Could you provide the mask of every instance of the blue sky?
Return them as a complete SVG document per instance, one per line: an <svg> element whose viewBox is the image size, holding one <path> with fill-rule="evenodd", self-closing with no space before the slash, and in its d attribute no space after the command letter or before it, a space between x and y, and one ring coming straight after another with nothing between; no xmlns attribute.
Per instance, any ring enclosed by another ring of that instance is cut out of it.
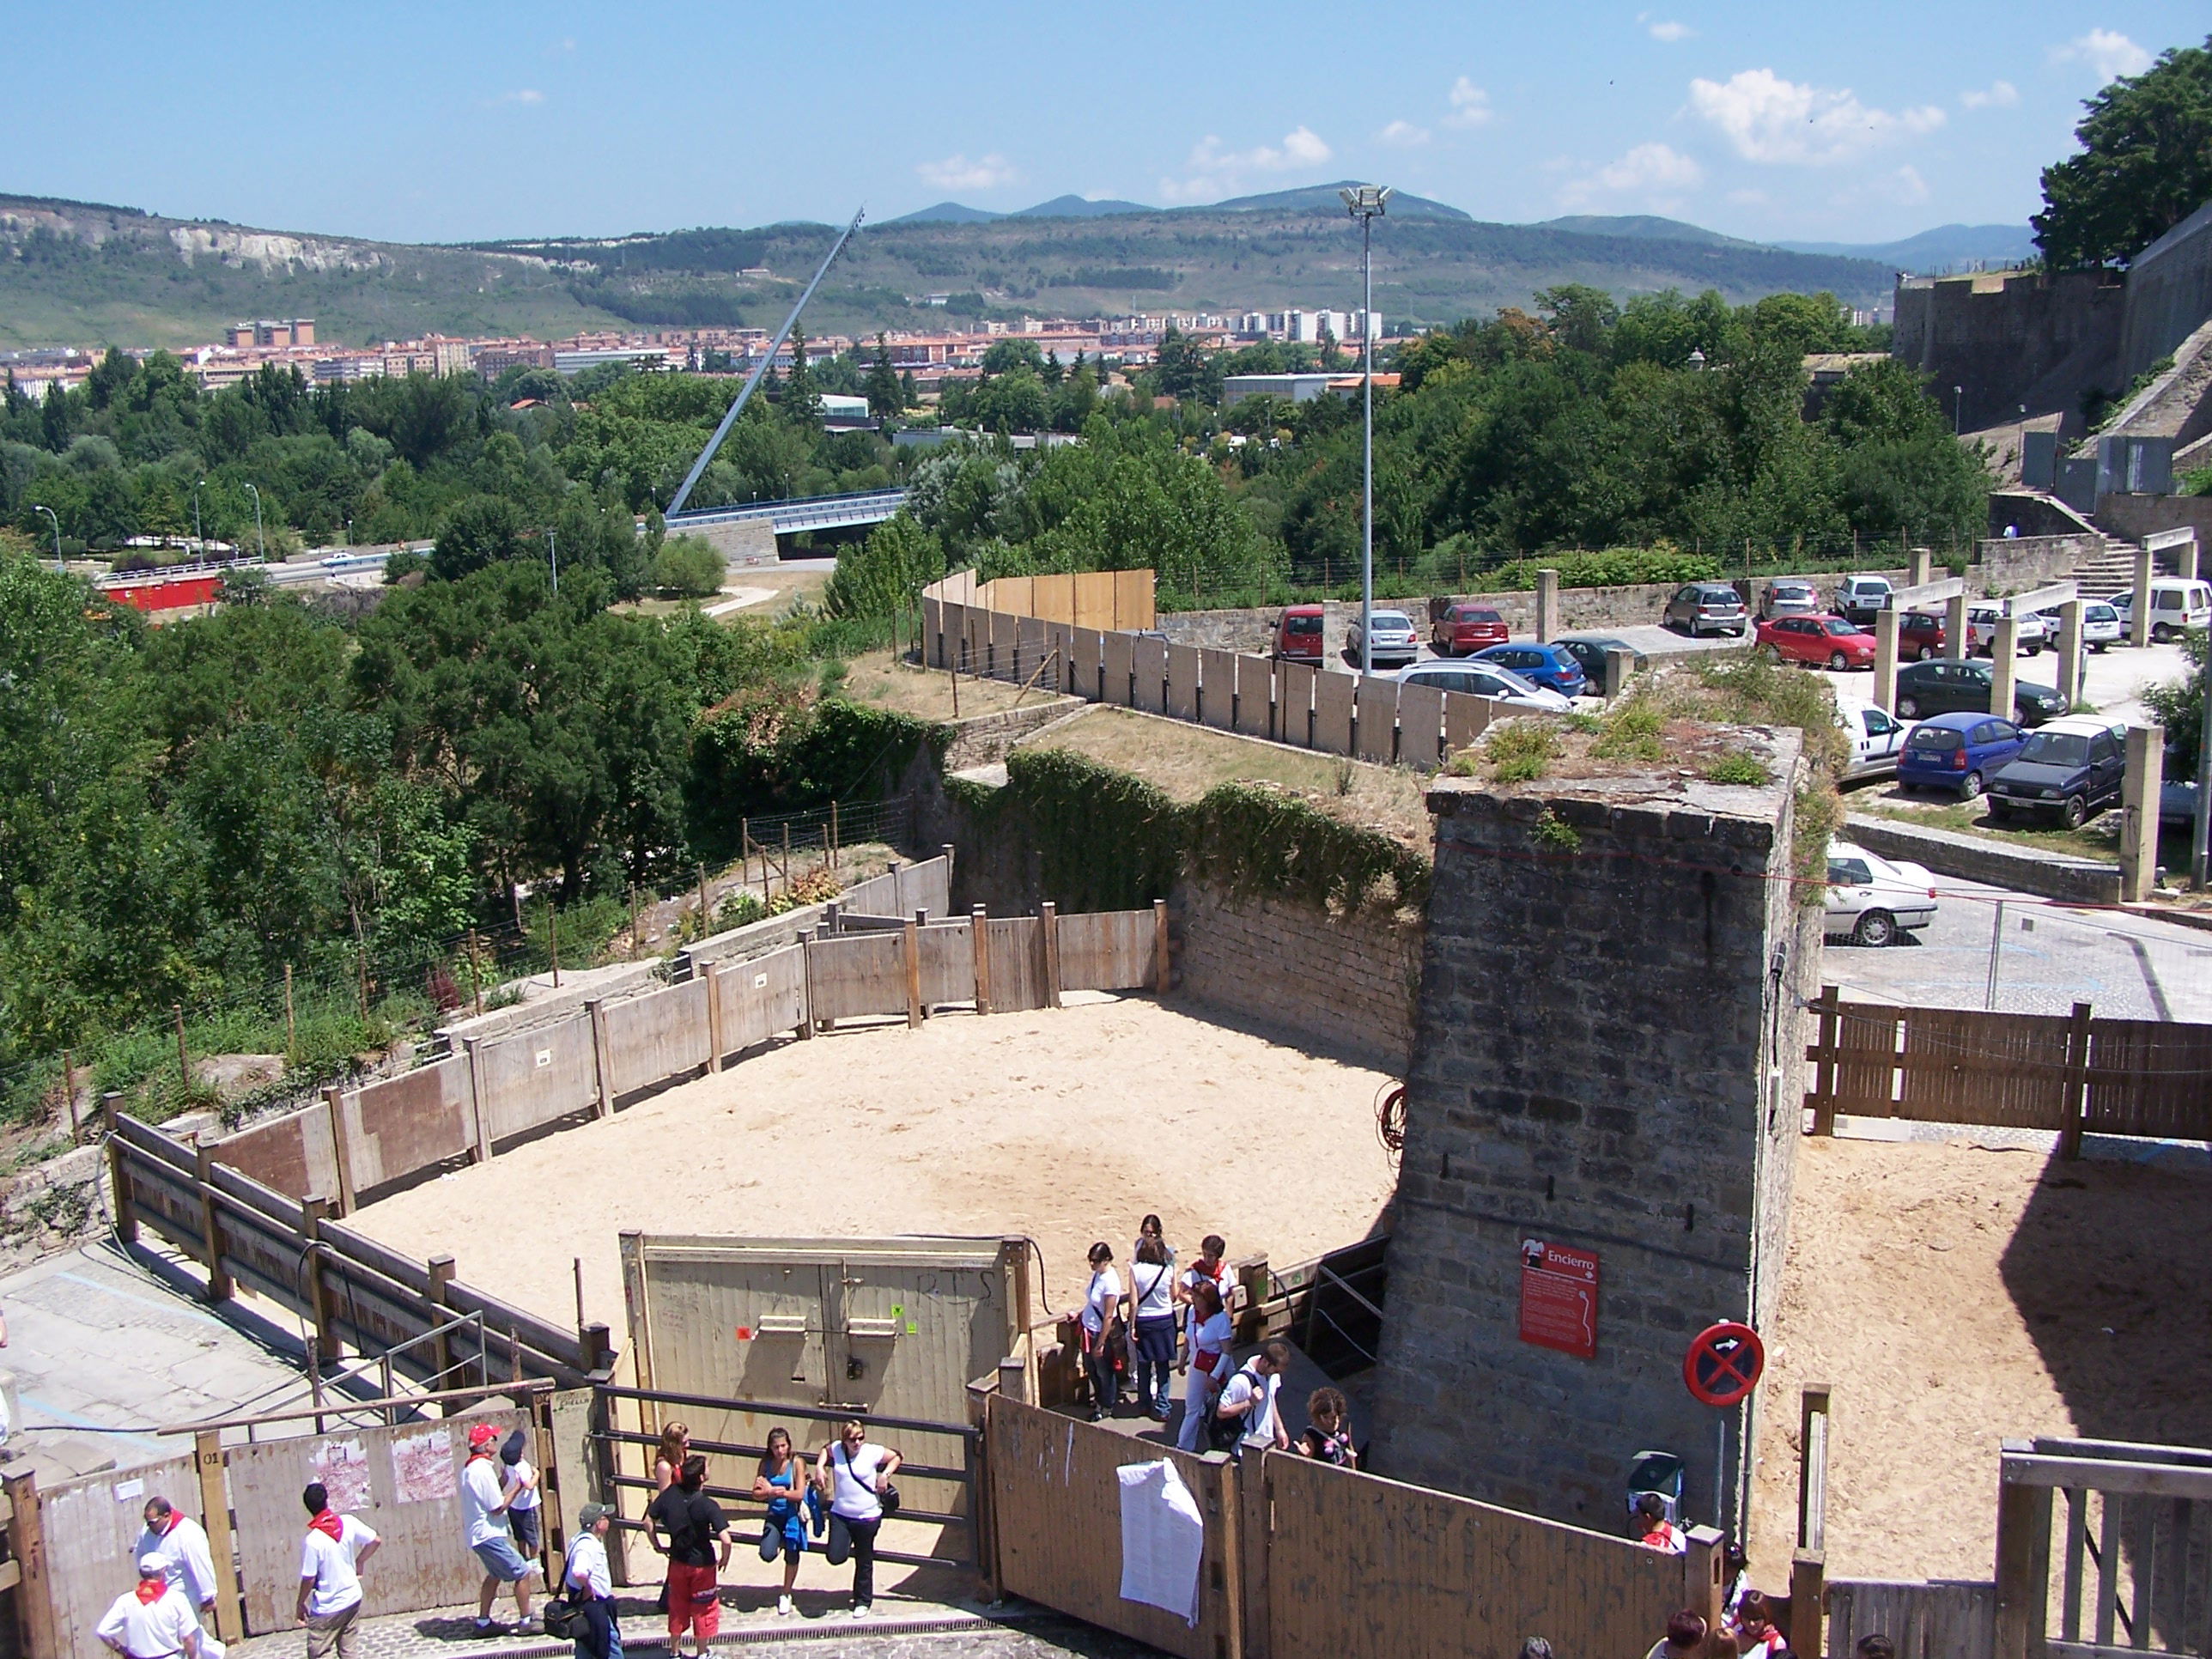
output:
<svg viewBox="0 0 2212 1659"><path fill-rule="evenodd" d="M1269 6L932 4L201 4L34 5L9 4L10 114L0 191L92 199L272 228L430 240L841 219L862 201L878 221L946 198L1008 210L1066 191L1172 204L1360 175L1437 198L1486 219L1526 222L1567 213L1665 213L1749 238L1876 242L1948 222L2020 223L2037 204L2039 167L2069 151L2081 100L2167 46L2202 43L2209 18L2198 3L1747 5L1277 4Z"/></svg>

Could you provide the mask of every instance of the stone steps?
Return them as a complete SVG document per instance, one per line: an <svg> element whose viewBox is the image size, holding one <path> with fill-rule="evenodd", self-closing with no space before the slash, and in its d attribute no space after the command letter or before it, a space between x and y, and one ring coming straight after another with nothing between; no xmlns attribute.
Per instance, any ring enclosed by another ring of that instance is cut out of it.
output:
<svg viewBox="0 0 2212 1659"><path fill-rule="evenodd" d="M2137 558L2141 550L2139 544L2106 533L2104 537L2104 551L2078 564L2071 574L2083 599L2108 599L2133 587ZM2171 556L2161 552L2153 559L2155 574L2172 574L2177 568Z"/></svg>

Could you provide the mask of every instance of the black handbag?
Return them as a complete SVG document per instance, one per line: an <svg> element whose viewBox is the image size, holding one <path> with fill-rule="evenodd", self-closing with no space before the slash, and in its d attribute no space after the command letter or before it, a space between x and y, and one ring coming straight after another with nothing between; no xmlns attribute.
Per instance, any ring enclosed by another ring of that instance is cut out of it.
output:
<svg viewBox="0 0 2212 1659"><path fill-rule="evenodd" d="M582 1610L579 1605L565 1593L548 1597L543 1605L543 1621L546 1634L556 1639L569 1640L574 1638L574 1628Z"/></svg>
<svg viewBox="0 0 2212 1659"><path fill-rule="evenodd" d="M860 1476L848 1456L840 1446L837 1455L843 1456L847 1473L854 1480L877 1498L883 1516L887 1519L896 1514L902 1501L896 1486L888 1480L879 1480L873 1487Z"/></svg>

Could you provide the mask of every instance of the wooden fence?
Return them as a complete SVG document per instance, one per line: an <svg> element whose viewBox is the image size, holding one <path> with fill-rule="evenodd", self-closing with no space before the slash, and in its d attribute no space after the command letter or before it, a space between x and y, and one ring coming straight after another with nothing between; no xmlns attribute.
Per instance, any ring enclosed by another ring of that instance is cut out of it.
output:
<svg viewBox="0 0 2212 1659"><path fill-rule="evenodd" d="M1821 1651L1830 1659L1855 1659L1857 1641L1871 1634L1888 1637L1899 1659L1991 1659L1995 1642L1996 1587L1991 1582L1837 1581L1826 1585L1826 1645Z"/></svg>
<svg viewBox="0 0 2212 1659"><path fill-rule="evenodd" d="M1338 755L1434 770L1452 753L1475 742L1493 720L1524 708L1382 675L1359 676L1225 651L1169 643L1133 630L1151 628L1151 620L1087 623L1053 601L1049 611L1036 610L1038 589L1014 586L1094 578L1017 578L979 585L963 572L923 590L923 660L931 667L1024 684L1035 683L1060 693ZM1101 574L1146 578L1147 595L1152 572Z"/></svg>
<svg viewBox="0 0 2212 1659"><path fill-rule="evenodd" d="M2067 1156L2077 1155L2081 1133L2199 1139L2212 1138L2212 1025L2094 1017L2090 1004L2076 1003L2070 1016L2041 1015L1846 1002L1829 986L1816 1005L1820 1028L1806 1054L1819 1068L1805 1103L1814 1111L1814 1133L1832 1133L1837 1114L2057 1131Z"/></svg>

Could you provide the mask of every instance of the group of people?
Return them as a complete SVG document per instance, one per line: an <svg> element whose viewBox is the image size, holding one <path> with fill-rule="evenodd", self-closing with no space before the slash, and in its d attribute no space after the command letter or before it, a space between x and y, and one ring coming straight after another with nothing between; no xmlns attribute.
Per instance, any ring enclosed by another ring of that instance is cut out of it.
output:
<svg viewBox="0 0 2212 1659"><path fill-rule="evenodd" d="M1309 1428L1294 1442L1288 1432L1278 1400L1290 1348L1279 1340L1264 1342L1241 1366L1232 1361L1234 1285L1222 1236L1206 1235L1195 1258L1179 1271L1158 1215L1146 1215L1132 1249L1128 1283L1125 1288L1109 1243L1096 1242L1087 1255L1091 1271L1080 1316L1083 1365L1090 1389L1093 1422L1119 1413L1126 1376L1139 1408L1161 1425L1176 1421L1176 1444L1185 1452L1227 1451L1235 1455L1254 1447L1291 1451L1345 1467L1358 1467L1346 1401L1334 1388L1317 1389L1308 1400ZM1171 1375L1187 1377L1179 1420L1171 1399Z"/></svg>
<svg viewBox="0 0 2212 1659"><path fill-rule="evenodd" d="M1647 1659L1796 1659L1786 1637L1772 1623L1764 1597L1752 1590L1717 1629L1710 1628L1706 1618L1692 1610L1682 1610L1669 1620L1667 1633L1648 1651ZM1859 1638L1853 1650L1855 1659L1896 1659L1895 1644L1887 1635L1871 1634ZM1539 1659L1552 1659L1548 1644Z"/></svg>

